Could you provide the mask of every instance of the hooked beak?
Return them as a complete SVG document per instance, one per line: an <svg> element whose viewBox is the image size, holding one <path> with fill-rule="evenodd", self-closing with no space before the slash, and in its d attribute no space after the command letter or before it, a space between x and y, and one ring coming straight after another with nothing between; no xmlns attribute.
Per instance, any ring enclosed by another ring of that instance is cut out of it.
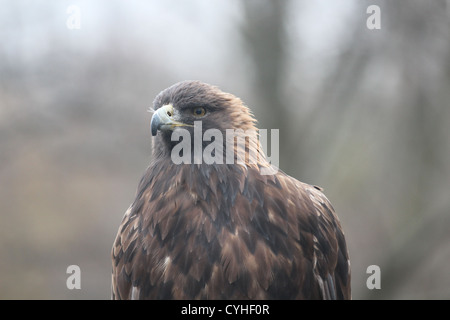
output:
<svg viewBox="0 0 450 320"><path fill-rule="evenodd" d="M151 119L151 130L152 136L156 136L158 130L172 130L176 127L181 126L193 126L174 120L174 108L170 103L169 105L165 105L160 108L156 110Z"/></svg>

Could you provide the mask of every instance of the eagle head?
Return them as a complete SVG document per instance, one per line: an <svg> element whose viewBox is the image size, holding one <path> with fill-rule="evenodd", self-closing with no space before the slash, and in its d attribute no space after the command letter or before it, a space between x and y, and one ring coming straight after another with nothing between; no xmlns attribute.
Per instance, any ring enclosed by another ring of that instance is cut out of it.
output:
<svg viewBox="0 0 450 320"><path fill-rule="evenodd" d="M157 138L155 144L158 155L161 151L165 154L172 149L178 141L173 141L172 133L180 129L187 130L193 138L195 124L201 124L201 134L210 129L217 129L225 136L227 129L240 129L243 131L251 131L258 132L255 123L256 121L248 108L243 103L241 99L229 93L224 92L215 86L210 85L199 81L182 81L164 90L158 94L153 103L154 113L151 120L151 134Z"/></svg>

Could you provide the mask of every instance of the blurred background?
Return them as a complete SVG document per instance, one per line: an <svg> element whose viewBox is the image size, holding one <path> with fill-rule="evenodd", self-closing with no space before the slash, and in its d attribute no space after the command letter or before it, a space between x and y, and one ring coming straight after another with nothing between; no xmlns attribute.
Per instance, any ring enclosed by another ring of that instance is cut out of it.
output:
<svg viewBox="0 0 450 320"><path fill-rule="evenodd" d="M159 91L180 80L196 79L213 84L242 98L253 111L262 129L280 128L280 168L301 181L322 186L335 207L345 231L352 264L353 299L450 299L450 0L400 0L396 1L366 0L313 1L287 0L194 0L188 1L88 0L0 0L0 299L110 299L111 247L123 214L133 200L138 182L150 161L151 140L148 109ZM68 290L66 268L75 264L81 267L81 290ZM381 289L368 290L366 284L370 264L381 267ZM374 12L366 13L370 4L380 7L380 29L369 29L366 24Z"/></svg>

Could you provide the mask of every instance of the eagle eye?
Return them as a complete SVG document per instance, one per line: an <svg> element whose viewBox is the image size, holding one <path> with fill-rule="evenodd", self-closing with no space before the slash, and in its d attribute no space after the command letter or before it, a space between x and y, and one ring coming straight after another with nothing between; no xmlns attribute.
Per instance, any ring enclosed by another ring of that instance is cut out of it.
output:
<svg viewBox="0 0 450 320"><path fill-rule="evenodd" d="M192 109L192 111L193 115L197 117L201 117L205 115L206 113L206 109L203 107L196 107Z"/></svg>

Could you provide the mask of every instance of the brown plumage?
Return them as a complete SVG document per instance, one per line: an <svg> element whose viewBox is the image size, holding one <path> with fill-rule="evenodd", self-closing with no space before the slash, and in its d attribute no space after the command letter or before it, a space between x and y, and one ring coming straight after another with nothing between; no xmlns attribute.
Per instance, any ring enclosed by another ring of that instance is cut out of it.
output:
<svg viewBox="0 0 450 320"><path fill-rule="evenodd" d="M249 139L244 147L248 155L243 163L223 164L175 164L171 157L171 150L178 141L171 141L171 133L183 128L193 134L195 121L202 121L202 131L214 128L224 133L228 129L256 130L254 118L241 100L212 86L196 81L184 81L161 92L154 101L155 113L152 118L153 147L152 162L140 182L135 200L125 214L113 246L112 255L112 299L350 299L350 264L343 231L332 206L319 188L301 182L280 171L267 175L261 174L261 169L270 166L256 143ZM234 151L236 161L239 147L239 143ZM211 142L204 141L202 150ZM249 152L254 147L255 153Z"/></svg>

